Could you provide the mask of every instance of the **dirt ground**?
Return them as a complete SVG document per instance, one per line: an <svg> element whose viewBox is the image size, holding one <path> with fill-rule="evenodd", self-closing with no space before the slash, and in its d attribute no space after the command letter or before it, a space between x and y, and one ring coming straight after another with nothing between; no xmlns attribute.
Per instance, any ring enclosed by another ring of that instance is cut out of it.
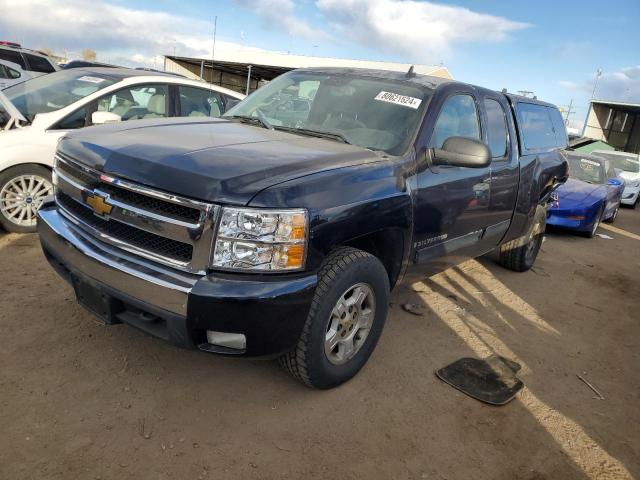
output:
<svg viewBox="0 0 640 480"><path fill-rule="evenodd" d="M75 303L72 290L51 271L39 250L37 237L0 234L0 265L3 277L0 304L0 479L267 479L276 478L493 479L587 479L640 478L640 210L625 209L614 226L599 229L614 239L588 239L560 232L549 232L534 270L523 274L506 271L487 259L473 261L421 282L397 289L383 336L367 366L348 384L330 391L312 391L294 382L273 362L230 359L175 348L125 326L103 327ZM525 388L510 405L490 407L459 393L436 378L433 371L463 356L484 356L495 352L522 363ZM410 315L399 307L406 302L421 304L423 316ZM575 375L580 374L606 397L600 399Z"/></svg>

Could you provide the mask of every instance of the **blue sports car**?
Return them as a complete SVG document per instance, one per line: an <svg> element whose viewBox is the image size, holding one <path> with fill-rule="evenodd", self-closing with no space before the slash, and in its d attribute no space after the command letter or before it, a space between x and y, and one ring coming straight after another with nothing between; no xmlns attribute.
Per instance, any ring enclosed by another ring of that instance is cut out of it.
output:
<svg viewBox="0 0 640 480"><path fill-rule="evenodd" d="M567 152L570 173L568 181L556 190L552 206L549 210L547 224L575 230L583 233L589 237L593 237L601 221L613 222L617 216L624 187L624 180L618 176L618 173L607 160L594 155L580 154L573 152Z"/></svg>

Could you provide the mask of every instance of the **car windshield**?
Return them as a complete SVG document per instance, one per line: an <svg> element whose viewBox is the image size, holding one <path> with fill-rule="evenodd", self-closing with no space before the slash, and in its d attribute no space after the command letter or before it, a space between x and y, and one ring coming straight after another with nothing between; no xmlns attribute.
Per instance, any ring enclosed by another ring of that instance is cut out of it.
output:
<svg viewBox="0 0 640 480"><path fill-rule="evenodd" d="M306 135L323 137L397 155L403 153L408 147L419 125L430 91L423 87L405 82L346 74L339 75L316 72L289 72L264 86L226 113L224 117L248 120L266 127Z"/></svg>
<svg viewBox="0 0 640 480"><path fill-rule="evenodd" d="M116 80L102 75L89 73L85 70L66 70L40 76L22 83L6 88L3 92L28 121L32 121L35 115L61 109L95 92L113 84Z"/></svg>
<svg viewBox="0 0 640 480"><path fill-rule="evenodd" d="M607 181L604 167L602 163L596 160L593 160L579 156L568 156L568 160L570 171L570 177L589 183L596 184L603 184Z"/></svg>
<svg viewBox="0 0 640 480"><path fill-rule="evenodd" d="M639 155L637 154L610 153L608 152L594 151L593 154L611 161L614 168L629 172L640 173L640 164Z"/></svg>

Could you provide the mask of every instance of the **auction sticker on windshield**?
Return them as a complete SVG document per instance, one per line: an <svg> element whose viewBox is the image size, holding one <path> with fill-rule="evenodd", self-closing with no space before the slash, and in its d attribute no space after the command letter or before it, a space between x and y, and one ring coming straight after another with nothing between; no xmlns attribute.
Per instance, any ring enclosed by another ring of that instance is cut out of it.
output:
<svg viewBox="0 0 640 480"><path fill-rule="evenodd" d="M421 105L422 100L414 97L396 94L391 92L381 91L375 98L375 100L386 102L411 108L416 109Z"/></svg>
<svg viewBox="0 0 640 480"><path fill-rule="evenodd" d="M104 79L96 77L87 76L83 76L83 77L78 78L78 81L87 82L96 84L101 83L105 80Z"/></svg>

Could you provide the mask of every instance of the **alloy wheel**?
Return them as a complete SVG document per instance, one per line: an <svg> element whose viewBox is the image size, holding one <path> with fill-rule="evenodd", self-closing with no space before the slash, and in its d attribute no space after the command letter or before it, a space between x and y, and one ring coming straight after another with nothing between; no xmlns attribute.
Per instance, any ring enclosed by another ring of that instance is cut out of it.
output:
<svg viewBox="0 0 640 480"><path fill-rule="evenodd" d="M335 365L342 365L354 357L363 345L372 327L375 316L375 298L373 290L368 284L358 283L347 290L340 296L331 313L327 326L325 340L325 353L329 362Z"/></svg>
<svg viewBox="0 0 640 480"><path fill-rule="evenodd" d="M8 220L15 225L23 227L33 227L36 223L36 213L44 201L45 197L53 193L53 186L49 180L38 175L26 174L11 179L4 185L0 191L0 213Z"/></svg>

